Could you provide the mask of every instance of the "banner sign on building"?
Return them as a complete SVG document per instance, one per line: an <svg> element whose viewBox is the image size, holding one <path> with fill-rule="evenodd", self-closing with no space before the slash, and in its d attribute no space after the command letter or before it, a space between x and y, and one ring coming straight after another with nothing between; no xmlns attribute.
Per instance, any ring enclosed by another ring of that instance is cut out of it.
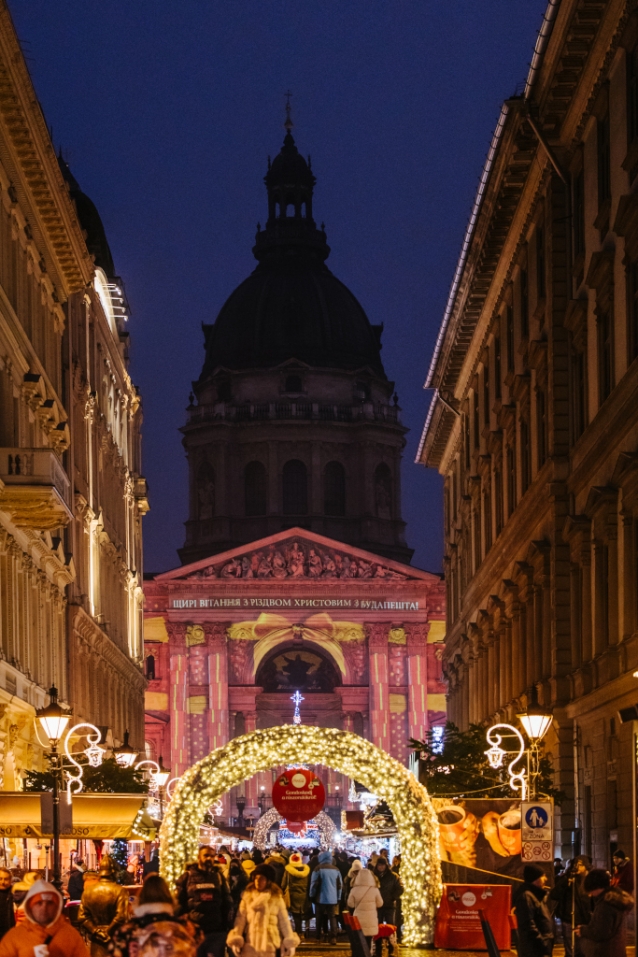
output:
<svg viewBox="0 0 638 957"><path fill-rule="evenodd" d="M521 842L521 802L509 799L465 799L457 802L451 799L432 798L439 822L439 837L440 859L460 866L522 879Z"/></svg>
<svg viewBox="0 0 638 957"><path fill-rule="evenodd" d="M289 822L301 822L310 820L322 810L325 802L325 787L313 771L303 768L291 768L280 775L273 786L272 795L273 803L277 811Z"/></svg>

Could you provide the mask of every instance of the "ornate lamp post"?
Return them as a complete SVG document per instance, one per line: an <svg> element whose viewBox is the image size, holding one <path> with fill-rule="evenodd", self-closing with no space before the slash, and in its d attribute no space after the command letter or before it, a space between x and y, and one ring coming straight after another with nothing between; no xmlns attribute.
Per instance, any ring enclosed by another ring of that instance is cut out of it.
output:
<svg viewBox="0 0 638 957"><path fill-rule="evenodd" d="M113 749L113 755L117 763L121 767L128 768L133 766L138 756L138 751L129 745L129 730L127 729L124 734L124 740L121 746Z"/></svg>
<svg viewBox="0 0 638 957"><path fill-rule="evenodd" d="M36 712L36 718L42 731L48 740L50 748L49 758L53 775L53 841L52 845L53 865L52 882L57 889L61 890L60 857L59 853L60 831L59 796L62 771L61 757L58 750L59 743L71 718L71 713L60 706L57 699L58 691L53 685L49 690L50 702L48 706L40 709Z"/></svg>
<svg viewBox="0 0 638 957"><path fill-rule="evenodd" d="M540 743L552 724L553 716L550 711L539 706L534 692L533 699L527 710L516 714L529 740L529 749L525 748L525 742L520 732L512 725L505 723L499 723L490 727L487 732L486 737L490 748L485 751L491 766L496 769L502 766L506 755L515 755L508 765L509 783L513 791L520 791L521 800L525 800L529 797L535 799L537 795L537 783L540 772ZM506 735L517 739L518 751L502 749L501 744ZM518 764L526 754L527 760L527 768Z"/></svg>

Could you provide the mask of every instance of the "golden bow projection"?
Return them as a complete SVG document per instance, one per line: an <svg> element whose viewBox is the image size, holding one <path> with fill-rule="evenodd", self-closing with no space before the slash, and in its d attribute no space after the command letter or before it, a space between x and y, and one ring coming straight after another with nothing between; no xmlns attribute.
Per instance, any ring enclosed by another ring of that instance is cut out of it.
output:
<svg viewBox="0 0 638 957"><path fill-rule="evenodd" d="M319 646L331 655L342 674L346 675L346 666L341 643L346 642L363 642L366 636L363 626L352 622L333 621L327 613L318 614L302 620L290 621L284 616L262 613L257 620L233 624L226 630L230 639L255 641L254 656L254 671L256 672L260 663L274 648L283 643L301 639L311 642Z"/></svg>

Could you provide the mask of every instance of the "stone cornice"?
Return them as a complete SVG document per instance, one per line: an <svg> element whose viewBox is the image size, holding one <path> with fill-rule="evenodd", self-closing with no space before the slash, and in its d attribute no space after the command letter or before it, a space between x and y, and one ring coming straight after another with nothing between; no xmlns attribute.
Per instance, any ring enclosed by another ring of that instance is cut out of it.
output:
<svg viewBox="0 0 638 957"><path fill-rule="evenodd" d="M7 135L3 160L8 160L16 175L15 187L19 202L29 217L29 224L35 240L41 239L41 252L51 273L59 277L59 293L65 298L89 284L93 274L93 267L73 205L55 155L45 120L29 75L5 0L0 0L0 116Z"/></svg>

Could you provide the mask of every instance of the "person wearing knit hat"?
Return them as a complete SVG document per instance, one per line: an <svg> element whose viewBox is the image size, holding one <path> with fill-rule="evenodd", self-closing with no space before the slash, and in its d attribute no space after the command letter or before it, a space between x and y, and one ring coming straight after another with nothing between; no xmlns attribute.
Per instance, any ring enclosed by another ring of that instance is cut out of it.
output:
<svg viewBox="0 0 638 957"><path fill-rule="evenodd" d="M593 957L626 957L627 916L634 904L633 896L616 886L612 887L610 875L605 870L597 868L590 871L584 879L584 890L594 902L594 910L589 924L576 927L575 933L580 939L593 942L593 949L586 951Z"/></svg>
<svg viewBox="0 0 638 957"><path fill-rule="evenodd" d="M520 889L514 905L518 926L518 957L551 957L554 940L554 931L553 920L547 905L548 890L546 873L538 864L526 864L523 871L524 883Z"/></svg>
<svg viewBox="0 0 638 957"><path fill-rule="evenodd" d="M634 876L633 867L630 860L622 849L617 849L613 854L613 870L611 884L625 891L631 895L634 891Z"/></svg>
<svg viewBox="0 0 638 957"><path fill-rule="evenodd" d="M37 880L29 889L23 903L25 919L9 931L0 942L0 957L34 957L34 955L47 955L47 957L89 957L89 952L80 935L62 914L63 898L59 891L51 884L42 880Z"/></svg>
<svg viewBox="0 0 638 957"><path fill-rule="evenodd" d="M251 878L253 873L257 866L252 859L244 859L241 864L242 868L249 879Z"/></svg>
<svg viewBox="0 0 638 957"><path fill-rule="evenodd" d="M308 892L310 876L310 867L304 863L301 854L296 852L291 854L289 861L285 868L282 888L286 902L292 914L295 930L300 936L304 936L303 925L304 917L306 920L306 930L309 930L310 915L309 911Z"/></svg>

